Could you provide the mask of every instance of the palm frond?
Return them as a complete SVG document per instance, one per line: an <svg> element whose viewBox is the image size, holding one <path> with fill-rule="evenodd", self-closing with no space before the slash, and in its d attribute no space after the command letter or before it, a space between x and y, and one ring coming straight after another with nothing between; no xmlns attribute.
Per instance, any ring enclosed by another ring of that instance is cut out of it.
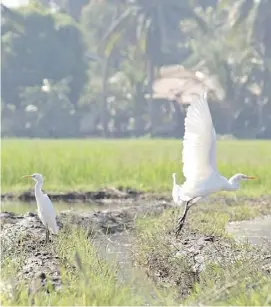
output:
<svg viewBox="0 0 271 307"><path fill-rule="evenodd" d="M196 21L200 28L200 29L206 33L209 31L209 27L207 22L200 16L195 12L193 8L184 1L172 0L168 0L167 3L168 6L172 6L173 7L177 10L180 11L180 20L182 16L184 16L190 18Z"/></svg>
<svg viewBox="0 0 271 307"><path fill-rule="evenodd" d="M118 31L120 27L122 27L127 18L130 17L132 12L133 12L133 8L131 7L125 11L125 12L120 15L118 19L114 21L108 30L103 37L99 46L98 49L100 52L105 49L108 42L108 41L112 41L108 38L114 34L114 37L117 30ZM114 41L118 41L115 39L111 40Z"/></svg>

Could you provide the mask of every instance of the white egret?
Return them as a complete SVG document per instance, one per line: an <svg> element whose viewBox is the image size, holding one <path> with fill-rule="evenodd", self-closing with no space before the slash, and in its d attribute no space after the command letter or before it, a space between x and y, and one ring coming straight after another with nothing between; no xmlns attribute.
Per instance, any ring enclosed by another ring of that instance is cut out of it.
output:
<svg viewBox="0 0 271 307"><path fill-rule="evenodd" d="M180 198L181 188L176 182L176 173L173 173L172 176L173 180L172 197L175 204L179 205L182 201Z"/></svg>
<svg viewBox="0 0 271 307"><path fill-rule="evenodd" d="M43 79L43 84L41 88L41 92L42 91L46 93L49 93L51 90L51 86L48 80L49 79Z"/></svg>
<svg viewBox="0 0 271 307"><path fill-rule="evenodd" d="M35 187L35 196L37 204L38 211L38 215L40 219L46 228L46 244L49 240L49 231L54 234L57 234L59 229L58 228L56 221L56 214L52 203L50 199L47 194L44 194L41 190L43 183L43 177L41 174L35 173L31 175L22 176L24 177L22 178L31 178L36 182Z"/></svg>
<svg viewBox="0 0 271 307"><path fill-rule="evenodd" d="M172 197L175 204L180 205L185 201L181 199L181 196L182 190L181 186L176 183L176 173L173 173L172 176L173 180ZM198 200L203 198L204 197L200 197L196 198L191 201L192 203L196 203Z"/></svg>
<svg viewBox="0 0 271 307"><path fill-rule="evenodd" d="M183 149L182 153L183 167L183 173L186 179L186 181L177 190L175 187L175 191L178 191L178 196L174 195L173 200L176 199L180 202L185 202L185 207L183 215L179 220L176 235L179 234L184 224L188 211L194 203L210 194L221 191L235 191L239 189L240 183L243 180L256 179L255 177L245 175L240 173L233 176L229 180L219 174L216 164L216 133L213 124L212 119L207 100L207 93L205 92L200 96L198 100L194 102L189 106L185 120L185 131L183 141ZM173 186L176 186L175 175L173 178Z"/></svg>

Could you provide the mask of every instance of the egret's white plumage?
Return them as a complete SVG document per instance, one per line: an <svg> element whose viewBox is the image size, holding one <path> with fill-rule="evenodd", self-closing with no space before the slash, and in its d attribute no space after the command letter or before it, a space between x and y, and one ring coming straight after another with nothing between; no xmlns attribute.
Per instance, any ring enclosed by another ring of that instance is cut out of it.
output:
<svg viewBox="0 0 271 307"><path fill-rule="evenodd" d="M48 231L49 229L52 234L57 234L59 229L56 222L56 214L52 203L50 199L47 194L44 194L41 189L43 184L43 176L40 174L36 173L32 175L27 175L23 177L26 178L32 178L35 182L36 180L35 189L35 196L37 204L38 211L38 215L40 219L46 228ZM46 240L48 240L48 235L50 234L46 233Z"/></svg>
<svg viewBox="0 0 271 307"><path fill-rule="evenodd" d="M178 232L180 231L183 225L186 214L191 205L188 206L190 202L192 204L212 193L224 190L225 191L234 191L238 189L241 180L255 179L255 177L247 176L243 174L237 174L230 178L229 180L219 174L216 164L216 134L214 129L211 115L207 101L207 93L204 93L200 98L189 106L185 120L185 132L183 142L183 150L182 154L183 166L183 173L186 179L182 186L174 190L175 192L173 200L178 200L178 202L186 202L186 205L184 214L180 221ZM173 190L176 183L175 179L173 185ZM176 196L177 190L179 194Z"/></svg>
<svg viewBox="0 0 271 307"><path fill-rule="evenodd" d="M173 180L172 197L175 204L179 205L182 201L180 198L181 191L181 187L176 183L176 173L173 173L172 176Z"/></svg>

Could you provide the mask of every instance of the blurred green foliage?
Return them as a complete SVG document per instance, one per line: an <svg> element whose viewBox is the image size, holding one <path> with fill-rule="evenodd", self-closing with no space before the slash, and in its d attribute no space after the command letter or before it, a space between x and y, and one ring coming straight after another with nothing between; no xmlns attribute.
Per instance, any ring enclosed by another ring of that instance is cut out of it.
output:
<svg viewBox="0 0 271 307"><path fill-rule="evenodd" d="M182 135L185 108L176 101L164 98L158 99L154 96L152 85L158 76L160 66L173 65L182 65L190 72L199 72L206 76L214 76L225 94L219 98L211 96L210 103L216 128L219 134L230 134L242 138L271 138L271 93L269 87L271 79L271 38L269 29L271 17L271 1L233 0L218 0L181 2L177 0L133 0L82 0L78 1L66 0L31 0L28 6L10 9L2 5L2 38L2 136L45 137L79 137L90 136L125 137L149 135L153 136L178 137ZM49 80L51 92L42 90L44 78ZM183 84L179 89L181 93L186 90Z"/></svg>

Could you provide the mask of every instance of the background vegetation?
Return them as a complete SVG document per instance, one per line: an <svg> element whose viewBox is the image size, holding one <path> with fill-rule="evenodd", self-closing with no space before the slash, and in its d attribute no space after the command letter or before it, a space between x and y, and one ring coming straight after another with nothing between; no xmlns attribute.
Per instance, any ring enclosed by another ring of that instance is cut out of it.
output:
<svg viewBox="0 0 271 307"><path fill-rule="evenodd" d="M1 37L2 51L2 108L2 136L59 138L68 137L102 136L107 137L123 137L147 135L169 137L180 137L183 132L183 97L163 95L158 99L153 87L154 82L159 76L160 68L169 65L183 65L186 71L183 81L189 71L191 76L205 76L206 82L211 78L216 80L215 95L210 96L212 110L218 134L229 134L243 138L271 138L271 93L270 89L271 73L271 2L267 0L256 1L250 0L210 0L206 1L152 0L34 0L27 6L16 9L10 9L2 5L2 33ZM178 90L181 94L187 90L183 82ZM192 85L192 91L198 92ZM203 82L201 77L198 81Z"/></svg>
<svg viewBox="0 0 271 307"><path fill-rule="evenodd" d="M166 191L171 191L172 185L172 173L177 171L177 179L179 183L183 182L181 158L181 142L174 140L90 140L37 140L33 141L27 140L2 140L2 154L1 183L3 192L22 191L28 188L32 190L33 186L32 180L21 179L23 175L39 172L45 176L44 188L46 192L77 191L85 191L105 187L115 188L120 186L136 188L141 190L161 192ZM270 154L271 148L270 142L264 141L225 141L218 142L218 169L224 176L229 177L236 173L243 173L259 177L254 182L242 183L242 187L238 193L257 196L270 193L271 188L270 171L271 158Z"/></svg>

